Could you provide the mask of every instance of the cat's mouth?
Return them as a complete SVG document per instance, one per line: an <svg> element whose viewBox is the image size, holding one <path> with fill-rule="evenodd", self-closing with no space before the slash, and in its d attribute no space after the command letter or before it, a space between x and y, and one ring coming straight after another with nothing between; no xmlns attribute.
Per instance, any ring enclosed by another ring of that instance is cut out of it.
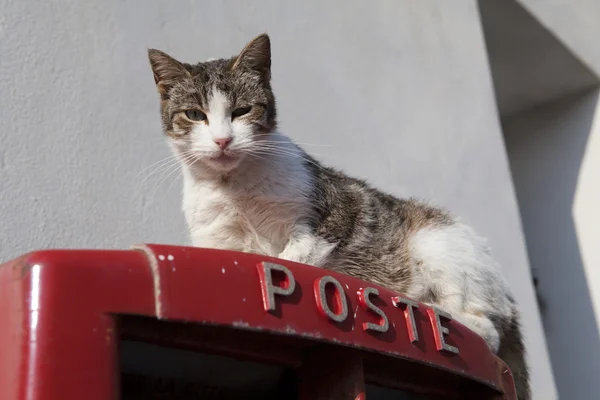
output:
<svg viewBox="0 0 600 400"><path fill-rule="evenodd" d="M235 167L240 161L241 157L239 154L222 152L222 153L212 156L208 158L209 163L212 164L220 169L231 167Z"/></svg>
<svg viewBox="0 0 600 400"><path fill-rule="evenodd" d="M211 158L211 160L219 162L229 162L237 160L238 157L232 155L228 155L223 153L221 154Z"/></svg>

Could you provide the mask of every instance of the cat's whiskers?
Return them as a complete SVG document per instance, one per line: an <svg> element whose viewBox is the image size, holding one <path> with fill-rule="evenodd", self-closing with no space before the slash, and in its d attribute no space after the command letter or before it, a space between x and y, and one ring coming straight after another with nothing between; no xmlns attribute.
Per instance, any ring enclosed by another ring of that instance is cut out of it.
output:
<svg viewBox="0 0 600 400"><path fill-rule="evenodd" d="M150 168L154 167L154 169L144 178L146 179L162 168L163 168L168 165L179 160L178 156L174 154L171 154L171 155L163 159L153 163L149 166L136 175L136 178L142 173ZM186 151L182 153L182 156L186 155L192 151Z"/></svg>
<svg viewBox="0 0 600 400"><path fill-rule="evenodd" d="M284 151L290 154L305 154L305 152L299 148L293 147L287 147L278 142L259 141L261 142L251 142L244 146L242 146L247 143L244 143L238 148L242 149L246 149L250 148L255 149L267 149L271 150Z"/></svg>
<svg viewBox="0 0 600 400"><path fill-rule="evenodd" d="M245 147L244 151L249 152L247 151L261 152L265 154L278 155L304 156L305 154L304 152L297 150L271 146L250 146L246 148Z"/></svg>
<svg viewBox="0 0 600 400"><path fill-rule="evenodd" d="M286 156L300 158L314 166L319 169L326 171L327 169L310 159L305 153L301 152L295 153L286 151L289 149L276 149L262 148L252 149L253 154L256 155L258 154L263 155L282 156ZM250 150L246 150L249 154L250 154Z"/></svg>
<svg viewBox="0 0 600 400"><path fill-rule="evenodd" d="M308 153L301 149L297 147L289 147L279 142L259 141L261 142L257 142L251 143L250 147L256 149L267 150L271 150L282 153L289 154L308 155Z"/></svg>
<svg viewBox="0 0 600 400"><path fill-rule="evenodd" d="M282 148L298 150L299 151L303 151L300 147L298 143L292 142L284 142L273 140L257 140L252 143L258 146L268 145L275 146ZM319 145L314 145L317 146ZM327 145L322 145L325 146Z"/></svg>
<svg viewBox="0 0 600 400"><path fill-rule="evenodd" d="M143 187L147 180L152 176L158 172L163 171L163 168L167 168L176 163L177 163L178 159L175 155L171 156L154 163L148 167L145 168L145 170L152 168L141 180L138 180L138 176L142 173L138 173L134 179L136 182L134 187L136 192L140 191Z"/></svg>
<svg viewBox="0 0 600 400"><path fill-rule="evenodd" d="M171 183L167 189L167 192L170 192L172 185L182 177L184 170L183 166L182 165L177 176L173 179L172 179ZM198 159L196 155L192 155L191 159L186 159L181 161L185 166L189 168L193 162L198 161Z"/></svg>
<svg viewBox="0 0 600 400"><path fill-rule="evenodd" d="M160 185L161 184L168 179L168 177L180 167L182 162L187 164L187 161L191 160L194 156L193 152L188 152L177 158L178 162L170 165L161 175L158 180L158 184Z"/></svg>
<svg viewBox="0 0 600 400"><path fill-rule="evenodd" d="M295 144L302 146L308 146L327 147L331 147L334 145L326 144L319 144L303 142L300 142L286 138L286 136L280 133L267 133L265 134L255 134L254 137L261 137L265 136L267 137L275 135L276 136L280 136L285 138ZM274 140L270 142L282 144L282 142ZM265 142L269 142L267 140L259 139L261 143Z"/></svg>
<svg viewBox="0 0 600 400"><path fill-rule="evenodd" d="M275 154L279 153L289 155L295 155L303 157L309 157L313 155L320 156L320 154L314 153L310 154L306 152L302 151L298 151L291 149L286 149L284 148L263 146L263 150L271 151Z"/></svg>
<svg viewBox="0 0 600 400"><path fill-rule="evenodd" d="M137 174L135 180L137 180L137 178L140 174L149 169L152 168L137 185L138 188L142 188L147 179L158 172L167 170L178 163L181 156L186 156L192 153L191 151L185 151L179 156L172 154L165 158L160 160L153 163Z"/></svg>
<svg viewBox="0 0 600 400"><path fill-rule="evenodd" d="M154 198L154 196L158 190L159 187L174 173L178 171L182 171L183 170L177 167L182 167L181 162L189 166L188 162L195 160L197 158L193 152L189 151L190 152L185 152L177 158L178 162L173 165L169 166L167 170L163 172L157 181L152 191L151 198ZM170 189L170 185L167 191Z"/></svg>
<svg viewBox="0 0 600 400"><path fill-rule="evenodd" d="M134 176L133 180L136 181L140 176L141 175L148 170L153 167L167 163L172 160L177 158L174 154L170 154L170 155L160 160L154 162L147 166L141 170Z"/></svg>

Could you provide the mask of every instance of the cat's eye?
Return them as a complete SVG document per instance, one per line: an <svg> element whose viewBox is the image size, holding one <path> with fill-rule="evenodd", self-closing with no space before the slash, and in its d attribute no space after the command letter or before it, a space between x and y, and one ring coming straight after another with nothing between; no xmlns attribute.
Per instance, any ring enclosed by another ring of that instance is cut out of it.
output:
<svg viewBox="0 0 600 400"><path fill-rule="evenodd" d="M203 121L207 119L207 118L206 114L201 111L197 110L188 110L184 112L187 118L193 121Z"/></svg>
<svg viewBox="0 0 600 400"><path fill-rule="evenodd" d="M233 111L231 115L232 120L236 118L244 115L250 112L251 108L249 105L248 107L244 107L238 108Z"/></svg>

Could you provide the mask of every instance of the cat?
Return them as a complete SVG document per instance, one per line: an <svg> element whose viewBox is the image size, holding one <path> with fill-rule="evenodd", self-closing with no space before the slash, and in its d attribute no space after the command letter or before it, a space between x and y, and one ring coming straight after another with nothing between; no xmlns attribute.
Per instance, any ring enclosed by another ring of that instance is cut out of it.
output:
<svg viewBox="0 0 600 400"><path fill-rule="evenodd" d="M193 246L242 251L267 255L333 270L375 283L427 304L438 306L485 339L491 349L509 365L514 376L519 400L530 399L529 377L517 306L507 284L483 239L447 211L413 199L398 199L334 169L323 166L277 130L275 99L271 85L271 46L268 34L262 34L248 43L238 55L227 59L214 59L193 65L180 62L159 50L149 49L148 54L159 96L163 128L171 148L183 166L183 209Z"/></svg>

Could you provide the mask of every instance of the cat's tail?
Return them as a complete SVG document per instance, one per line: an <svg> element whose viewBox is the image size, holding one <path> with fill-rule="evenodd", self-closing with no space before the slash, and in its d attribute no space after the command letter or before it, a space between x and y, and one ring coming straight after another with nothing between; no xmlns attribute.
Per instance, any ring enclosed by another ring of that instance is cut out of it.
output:
<svg viewBox="0 0 600 400"><path fill-rule="evenodd" d="M515 310L511 319L501 334L500 346L498 352L498 357L502 359L508 366L512 373L515 384L518 400L531 400L529 369L527 365L525 347L523 341L519 319L518 312Z"/></svg>

